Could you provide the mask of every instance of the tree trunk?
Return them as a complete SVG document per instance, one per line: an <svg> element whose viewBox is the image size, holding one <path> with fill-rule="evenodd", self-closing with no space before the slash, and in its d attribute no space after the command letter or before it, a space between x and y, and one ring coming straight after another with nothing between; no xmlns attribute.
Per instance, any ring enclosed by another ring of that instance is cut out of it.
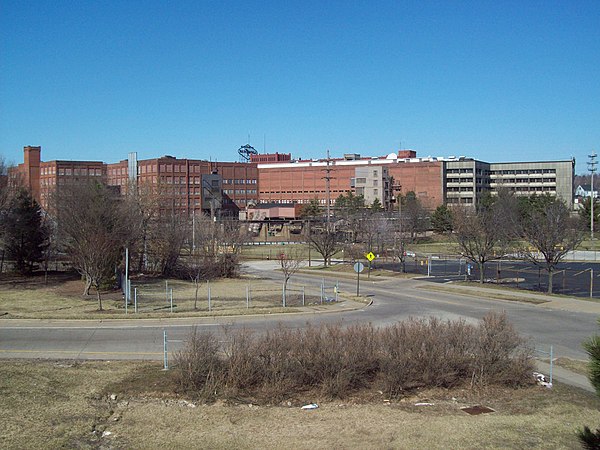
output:
<svg viewBox="0 0 600 450"><path fill-rule="evenodd" d="M553 272L552 270L548 270L548 288L547 292L548 294L552 294L553 292Z"/></svg>
<svg viewBox="0 0 600 450"><path fill-rule="evenodd" d="M103 311L102 302L100 292L99 285L96 285L96 289L99 311Z"/></svg>
<svg viewBox="0 0 600 450"><path fill-rule="evenodd" d="M484 269L484 263L482 262L478 262L480 274L480 279L479 281L482 285L484 282L484 274L485 276Z"/></svg>
<svg viewBox="0 0 600 450"><path fill-rule="evenodd" d="M89 296L90 295L89 293L92 283L90 278L86 276L86 278L83 295L85 296Z"/></svg>

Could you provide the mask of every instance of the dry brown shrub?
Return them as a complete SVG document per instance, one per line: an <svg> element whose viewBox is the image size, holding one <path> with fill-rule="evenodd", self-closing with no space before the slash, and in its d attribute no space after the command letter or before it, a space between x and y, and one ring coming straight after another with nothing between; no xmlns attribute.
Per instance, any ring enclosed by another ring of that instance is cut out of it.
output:
<svg viewBox="0 0 600 450"><path fill-rule="evenodd" d="M176 375L176 380L180 387L187 391L191 391L196 393L203 398L210 399L214 398L222 388L223 384L224 364L218 354L219 350L219 343L215 336L211 333L198 333L195 329L190 335L184 348L176 354L174 362L177 368Z"/></svg>
<svg viewBox="0 0 600 450"><path fill-rule="evenodd" d="M219 358L217 342L212 335L193 335L177 360L180 385L185 389L191 389L203 396L214 396L217 392L230 397L249 397L273 403L309 390L323 398L343 398L364 388L378 387L393 396L422 387L451 387L460 385L481 386L493 384L511 386L526 384L533 369L530 351L503 314L489 314L477 325L470 325L463 321L443 321L437 318L423 319L412 319L383 328L376 328L371 325L353 325L345 327L340 324L315 326L292 330L280 327L260 335L244 330L226 331L226 343Z"/></svg>

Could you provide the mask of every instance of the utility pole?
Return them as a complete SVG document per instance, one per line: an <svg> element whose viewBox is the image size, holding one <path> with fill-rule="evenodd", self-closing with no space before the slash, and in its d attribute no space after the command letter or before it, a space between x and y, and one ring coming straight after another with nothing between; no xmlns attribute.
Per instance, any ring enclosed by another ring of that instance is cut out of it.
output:
<svg viewBox="0 0 600 450"><path fill-rule="evenodd" d="M330 168L330 153L327 149L326 169L323 170L327 173L323 178L326 180L326 216L327 214L326 220L327 228L328 233L330 230L330 182L331 178L332 178L330 174L333 169Z"/></svg>
<svg viewBox="0 0 600 450"><path fill-rule="evenodd" d="M192 251L194 252L196 247L195 244L195 205L194 208L192 211Z"/></svg>
<svg viewBox="0 0 600 450"><path fill-rule="evenodd" d="M597 154L594 152L589 156L590 160L588 163L589 170L591 174L591 199L590 204L591 220L590 218L591 226L591 240L593 240L594 234L593 236L594 226L594 204L595 200L594 189L594 174L596 170L596 166L597 164L596 160Z"/></svg>

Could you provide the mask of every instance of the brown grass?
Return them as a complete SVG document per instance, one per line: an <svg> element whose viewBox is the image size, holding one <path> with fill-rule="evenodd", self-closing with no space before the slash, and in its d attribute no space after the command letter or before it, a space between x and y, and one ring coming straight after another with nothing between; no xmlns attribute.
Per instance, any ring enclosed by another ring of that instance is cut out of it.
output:
<svg viewBox="0 0 600 450"><path fill-rule="evenodd" d="M474 287L480 287L483 289L472 290L453 287L450 288L446 285L441 286L430 284L426 285L421 285L417 288L432 291L450 292L462 295L478 297L479 298L488 298L513 301L536 304L542 304L551 301L549 298L548 300L538 297L529 297L525 295L510 295L511 291L510 288L503 287L495 285L470 285ZM519 290L524 294L528 294L528 291ZM460 282L452 284L462 284Z"/></svg>
<svg viewBox="0 0 600 450"><path fill-rule="evenodd" d="M285 399L277 406L251 406L242 399L205 405L175 392L171 371L162 372L160 364L143 362L85 362L21 361L7 360L0 365L0 447L7 449L36 448L297 448L408 448L426 449L459 448L579 448L574 432L581 424L596 426L600 421L600 401L593 395L558 384L552 389L533 387L517 390L508 388L467 389L463 388L420 390L408 396L390 400L376 391L368 390L342 401L329 402L307 396ZM493 408L497 412L479 416L468 416L459 408L479 404ZM312 401L319 401L319 409L312 411L302 411L299 406ZM416 402L430 402L433 406L415 407ZM102 437L102 431L110 431L111 435Z"/></svg>
<svg viewBox="0 0 600 450"><path fill-rule="evenodd" d="M47 318L70 319L139 318L162 318L184 314L188 316L201 316L243 314L258 314L280 312L296 312L302 305L301 287L291 284L287 297L287 307L283 308L281 302L281 284L271 281L252 278L222 279L211 282L211 312L208 311L208 284L202 283L199 289L197 309L194 309L195 287L191 281L167 280L169 289L173 288L173 313L170 312L170 304L167 300L165 292L165 280L153 278L137 278L132 280L132 286L138 288L138 313L134 315L133 297L126 316L123 295L119 290L102 292L103 306L104 311L99 311L95 295L82 297L83 284L77 275L54 274L45 285L43 276L7 278L5 274L0 281L0 318ZM320 304L319 286L305 285L305 304L310 306ZM251 300L248 306L246 302L246 287L250 288Z"/></svg>

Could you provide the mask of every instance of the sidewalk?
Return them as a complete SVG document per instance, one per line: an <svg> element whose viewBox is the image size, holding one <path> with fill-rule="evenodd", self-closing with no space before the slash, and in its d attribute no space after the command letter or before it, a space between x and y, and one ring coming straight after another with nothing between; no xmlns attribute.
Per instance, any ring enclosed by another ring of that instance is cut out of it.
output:
<svg viewBox="0 0 600 450"><path fill-rule="evenodd" d="M553 381L557 381L591 392L595 392L594 388L587 377L583 375L575 373L554 364L553 367ZM544 374L549 379L550 366L549 363L537 360L536 361L537 368L539 372Z"/></svg>

